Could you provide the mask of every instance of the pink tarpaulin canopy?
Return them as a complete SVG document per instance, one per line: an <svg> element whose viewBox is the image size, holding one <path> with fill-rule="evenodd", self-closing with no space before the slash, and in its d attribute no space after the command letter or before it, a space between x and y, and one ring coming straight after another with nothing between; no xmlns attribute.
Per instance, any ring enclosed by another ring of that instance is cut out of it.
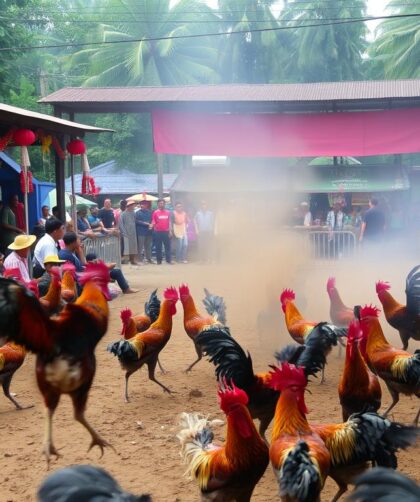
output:
<svg viewBox="0 0 420 502"><path fill-rule="evenodd" d="M159 153L193 155L220 155L244 157L333 156L362 156L420 152L420 109L398 109L384 111L296 114L220 114L185 112L158 110L152 112L154 144L155 152Z"/></svg>

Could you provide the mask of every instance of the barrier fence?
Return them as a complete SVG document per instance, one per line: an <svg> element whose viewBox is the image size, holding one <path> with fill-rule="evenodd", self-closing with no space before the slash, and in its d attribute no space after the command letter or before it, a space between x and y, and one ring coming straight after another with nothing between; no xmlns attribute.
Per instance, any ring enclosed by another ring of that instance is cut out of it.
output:
<svg viewBox="0 0 420 502"><path fill-rule="evenodd" d="M94 239L89 238L83 239L83 244L85 255L88 253L95 253L98 259L102 260L107 263L111 262L116 263L118 267L121 267L121 257L120 236L101 236Z"/></svg>
<svg viewBox="0 0 420 502"><path fill-rule="evenodd" d="M306 230L308 231L294 232L299 236L300 242L304 250L314 259L326 259L326 260L343 258L355 256L358 251L358 241L355 234L351 231L347 230L331 232L327 230Z"/></svg>

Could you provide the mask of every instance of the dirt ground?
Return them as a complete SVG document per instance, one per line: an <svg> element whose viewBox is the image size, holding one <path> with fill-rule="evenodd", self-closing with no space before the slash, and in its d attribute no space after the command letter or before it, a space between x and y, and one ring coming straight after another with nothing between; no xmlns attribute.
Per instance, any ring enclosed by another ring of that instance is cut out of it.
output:
<svg viewBox="0 0 420 502"><path fill-rule="evenodd" d="M306 261L299 249L281 253L272 245L269 252L256 248L240 263L232 255L225 265L149 265L134 269L124 266L130 285L141 290L137 294L119 297L111 302L111 318L108 332L96 349L98 368L88 403L87 418L103 437L112 443L117 452L108 449L101 459L97 448L86 454L90 439L87 432L73 420L69 399L64 395L54 418L53 431L56 446L63 456L52 463L51 470L78 463L96 464L108 470L124 488L134 493L151 493L155 502L186 502L199 500L196 484L183 476L184 468L180 462L177 433L177 416L182 412L201 412L220 418L221 414L218 408L213 367L204 359L188 375L183 371L195 357L193 345L182 327L182 305L178 302L172 337L161 355L161 362L170 373L156 376L177 393L172 396L165 395L158 386L147 379L147 372L143 369L132 376L130 382L131 403L123 402L123 374L116 359L104 349L108 343L119 338L119 309L128 306L136 313L143 310L143 304L151 290L158 287L160 295L165 286L188 283L200 309L204 286L225 297L228 308L228 321L234 337L252 354L255 371L265 370L273 360L273 350L291 342L285 328L277 297L285 286L295 288L297 301L308 318L327 321L329 304L325 286L328 275L334 275L346 304L377 302L373 282L378 279L389 280L393 286L392 293L403 301L405 276L414 263L409 260L396 264L350 262L318 263ZM33 408L17 412L5 398L0 397L0 432L1 436L0 461L0 501L16 501L35 500L36 489L47 473L45 461L41 454L44 426L44 408L34 378L34 355L29 355L24 365L16 374L11 388L22 405L34 404ZM333 351L326 370L327 383L321 386L317 381L310 384L312 395L307 394L308 420L314 422L339 422L341 414L337 393L337 385L343 362ZM269 467L265 475L255 490L253 500L259 502L278 500L278 487ZM420 445L399 455L400 470L420 481L418 466ZM419 405L419 400L402 397L395 410L394 419L407 423L412 421ZM330 500L336 489L334 483L327 481L322 500ZM397 335L384 321L383 325L386 335L399 347ZM390 403L390 397L384 387L382 410ZM418 342L410 342L410 351L420 347ZM223 427L216 430L217 439L223 437Z"/></svg>

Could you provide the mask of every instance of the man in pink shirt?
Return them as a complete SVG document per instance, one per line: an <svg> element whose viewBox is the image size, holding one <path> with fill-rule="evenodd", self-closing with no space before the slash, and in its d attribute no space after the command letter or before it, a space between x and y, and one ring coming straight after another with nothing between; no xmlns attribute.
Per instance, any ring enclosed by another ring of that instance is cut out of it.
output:
<svg viewBox="0 0 420 502"><path fill-rule="evenodd" d="M165 209L165 203L164 199L158 199L158 209L153 212L152 217L152 222L151 224L154 232L156 251L157 264L162 264L162 244L165 249L165 259L168 264L172 264L171 253L171 212Z"/></svg>
<svg viewBox="0 0 420 502"><path fill-rule="evenodd" d="M28 263L27 258L31 247L37 238L33 235L29 235L21 234L16 236L13 243L7 247L12 251L7 257L4 262L4 266L5 270L14 269L19 269L22 279L26 282L30 282L30 278L28 270Z"/></svg>

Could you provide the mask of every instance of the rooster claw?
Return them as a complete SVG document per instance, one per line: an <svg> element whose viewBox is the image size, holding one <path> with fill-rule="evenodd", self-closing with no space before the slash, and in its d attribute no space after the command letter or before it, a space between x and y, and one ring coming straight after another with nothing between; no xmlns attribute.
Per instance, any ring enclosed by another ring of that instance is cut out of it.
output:
<svg viewBox="0 0 420 502"><path fill-rule="evenodd" d="M42 451L43 455L45 455L47 463L47 470L49 470L51 457L53 454L56 458L56 459L60 458L62 456L55 447L55 446L51 444L49 445L45 445Z"/></svg>
<svg viewBox="0 0 420 502"><path fill-rule="evenodd" d="M116 451L114 447L109 443L105 440L98 436L98 437L93 438L91 442L87 451L88 453L94 446L98 446L100 449L101 453L99 459L100 457L101 459L104 454L104 448L106 447L110 447L116 454Z"/></svg>
<svg viewBox="0 0 420 502"><path fill-rule="evenodd" d="M19 407L17 407L17 410L24 410L29 409L34 407L36 405L31 404L33 405L23 406L19 405Z"/></svg>

